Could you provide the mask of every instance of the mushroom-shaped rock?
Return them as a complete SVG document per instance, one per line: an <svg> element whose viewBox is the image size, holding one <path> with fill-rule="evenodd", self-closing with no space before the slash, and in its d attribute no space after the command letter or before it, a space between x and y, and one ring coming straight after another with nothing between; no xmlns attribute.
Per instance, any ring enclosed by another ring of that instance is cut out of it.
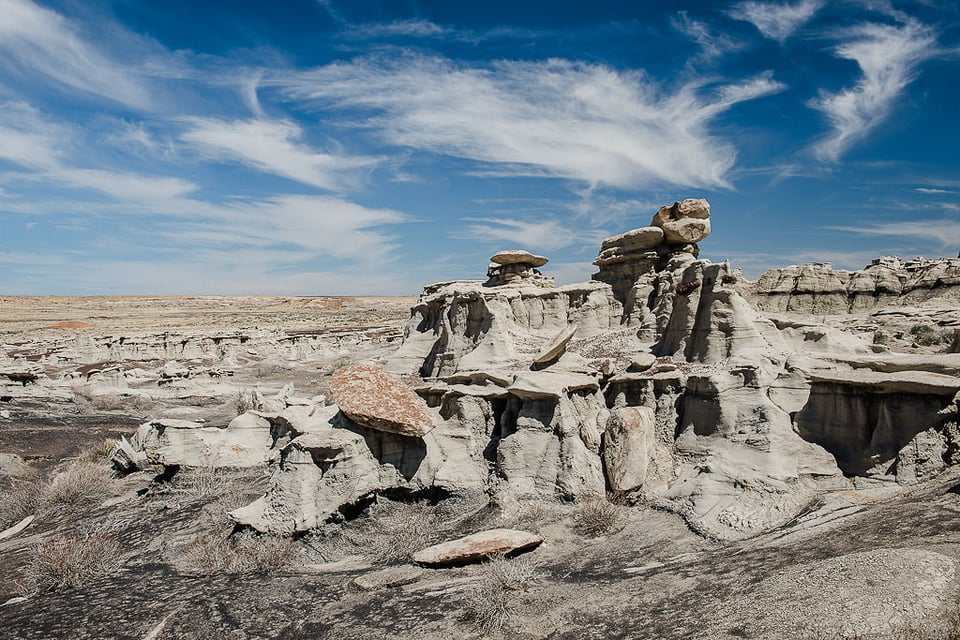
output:
<svg viewBox="0 0 960 640"><path fill-rule="evenodd" d="M532 549L543 543L543 538L530 532L511 529L492 529L473 534L451 541L431 546L414 554L412 559L417 563L427 565L444 565L479 561L491 556L508 554Z"/></svg>
<svg viewBox="0 0 960 640"><path fill-rule="evenodd" d="M540 366L548 364L560 357L565 351L568 344L577 331L577 325L570 325L562 330L556 335L543 347L534 360L533 365Z"/></svg>
<svg viewBox="0 0 960 640"><path fill-rule="evenodd" d="M543 256L532 254L524 250L515 249L511 250L504 250L499 252L490 258L490 262L505 266L507 265L518 264L530 265L532 267L539 267L548 263L549 259Z"/></svg>
<svg viewBox="0 0 960 640"><path fill-rule="evenodd" d="M710 205L705 199L687 199L670 205L665 205L654 215L651 225L663 229L665 242L671 244L683 244L699 242L708 236L711 230L710 219Z"/></svg>
<svg viewBox="0 0 960 640"><path fill-rule="evenodd" d="M340 368L333 375L330 382L330 392L342 412L355 423L372 429L414 437L422 437L436 426L434 420L428 411L425 402L394 374L379 366L368 364L358 364Z"/></svg>

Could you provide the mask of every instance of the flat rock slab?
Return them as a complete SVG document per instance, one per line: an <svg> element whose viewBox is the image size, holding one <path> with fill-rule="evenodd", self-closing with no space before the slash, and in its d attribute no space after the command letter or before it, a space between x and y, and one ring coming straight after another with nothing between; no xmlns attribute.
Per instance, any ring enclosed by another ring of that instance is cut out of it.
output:
<svg viewBox="0 0 960 640"><path fill-rule="evenodd" d="M480 561L493 555L503 555L535 548L543 542L543 538L530 532L511 529L491 529L466 536L462 538L428 547L414 554L413 560L420 564L437 566Z"/></svg>
<svg viewBox="0 0 960 640"><path fill-rule="evenodd" d="M422 437L435 427L435 423L424 401L396 375L379 366L367 364L358 364L340 368L333 375L330 382L330 392L342 412L355 423L373 429L413 437Z"/></svg>
<svg viewBox="0 0 960 640"><path fill-rule="evenodd" d="M411 565L400 565L365 574L354 579L353 584L358 588L364 591L371 591L380 589L397 587L413 583L420 579L426 571L422 567Z"/></svg>
<svg viewBox="0 0 960 640"><path fill-rule="evenodd" d="M577 331L577 325L570 325L562 330L556 335L543 347L534 360L533 365L545 365L555 360L564 353L568 344Z"/></svg>
<svg viewBox="0 0 960 640"><path fill-rule="evenodd" d="M549 259L543 256L530 253L524 250L515 249L501 251L491 257L490 262L499 265L504 266L514 264L526 264L535 267L539 267L548 263Z"/></svg>

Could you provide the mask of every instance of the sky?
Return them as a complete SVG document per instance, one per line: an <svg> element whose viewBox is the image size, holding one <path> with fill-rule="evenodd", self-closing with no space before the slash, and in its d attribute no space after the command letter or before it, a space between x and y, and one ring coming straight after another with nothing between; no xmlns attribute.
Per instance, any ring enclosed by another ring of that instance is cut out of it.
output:
<svg viewBox="0 0 960 640"><path fill-rule="evenodd" d="M819 0L710 2L362 0L163 0L0 0L0 294L61 295L141 294L414 295L428 282L484 278L489 256L501 249L522 248L552 259L542 270L561 284L589 279L602 238L649 224L659 206L692 196L709 199L714 232L700 244L702 257L729 262L753 279L768 268L817 260L856 270L880 255L955 257L960 247L960 4L952 0Z"/></svg>

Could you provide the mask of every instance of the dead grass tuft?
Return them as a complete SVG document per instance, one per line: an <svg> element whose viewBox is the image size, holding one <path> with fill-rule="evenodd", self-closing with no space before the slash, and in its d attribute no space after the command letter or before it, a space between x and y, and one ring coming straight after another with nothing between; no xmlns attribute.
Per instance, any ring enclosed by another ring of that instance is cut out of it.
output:
<svg viewBox="0 0 960 640"><path fill-rule="evenodd" d="M99 442L92 446L82 450L77 456L78 461L89 463L95 463L103 460L109 457L118 441L114 438L104 438Z"/></svg>
<svg viewBox="0 0 960 640"><path fill-rule="evenodd" d="M277 572L288 566L296 550L296 544L290 539L267 535L258 535L248 532L243 532L226 537L215 535L207 535L199 537L188 550L185 559L186 564L193 570L205 575L222 574L265 574Z"/></svg>
<svg viewBox="0 0 960 640"><path fill-rule="evenodd" d="M115 394L101 394L94 396L91 400L91 406L95 409L103 411L114 411L124 409L124 401L121 395Z"/></svg>
<svg viewBox="0 0 960 640"><path fill-rule="evenodd" d="M21 480L14 484L0 495L0 531L18 523L24 518L42 511L45 506L41 489L43 484L37 480L25 481Z"/></svg>
<svg viewBox="0 0 960 640"><path fill-rule="evenodd" d="M358 546L378 564L396 564L409 562L414 553L440 541L444 531L442 514L437 507L423 502L409 503L382 500L369 508L367 512L358 522L358 526L350 532L351 538L356 539Z"/></svg>
<svg viewBox="0 0 960 640"><path fill-rule="evenodd" d="M45 488L44 494L46 503L50 505L64 505L70 507L82 506L100 502L110 494L110 484L111 474L108 468L89 462L77 460L64 470L52 478Z"/></svg>
<svg viewBox="0 0 960 640"><path fill-rule="evenodd" d="M101 576L117 570L122 565L121 554L123 548L112 533L100 532L66 533L38 545L32 552L29 561L19 570L22 578L18 588L25 596L65 590L82 586Z"/></svg>
<svg viewBox="0 0 960 640"><path fill-rule="evenodd" d="M481 566L479 582L466 593L465 606L467 611L477 628L486 635L502 631L509 621L511 610L511 605L516 603L518 592L527 592L540 580L541 575L534 560L528 556L521 556L509 560L501 556L494 556Z"/></svg>
<svg viewBox="0 0 960 640"><path fill-rule="evenodd" d="M99 503L112 494L111 487L111 471L105 466L82 460L76 460L65 469L48 481L37 478L17 482L0 496L0 530L16 523L30 515L39 515L55 508L64 508L71 512L80 510L90 505Z"/></svg>
<svg viewBox="0 0 960 640"><path fill-rule="evenodd" d="M591 537L596 537L617 531L625 525L626 513L625 508L621 505L610 502L605 496L595 496L578 503L574 511L574 527L580 534Z"/></svg>

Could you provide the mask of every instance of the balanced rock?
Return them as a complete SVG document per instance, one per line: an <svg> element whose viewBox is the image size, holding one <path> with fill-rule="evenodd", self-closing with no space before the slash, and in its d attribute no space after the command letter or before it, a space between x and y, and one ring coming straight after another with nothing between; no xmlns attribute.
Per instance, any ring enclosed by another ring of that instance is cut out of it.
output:
<svg viewBox="0 0 960 640"><path fill-rule="evenodd" d="M512 250L504 250L499 252L490 258L491 262L496 264L503 265L523 264L533 267L538 267L543 266L549 262L548 258L530 253L524 250L514 249Z"/></svg>
<svg viewBox="0 0 960 640"><path fill-rule="evenodd" d="M705 199L686 199L671 205L662 207L654 216L651 225L663 229L665 242L669 244L686 244L699 242L708 236L711 230L710 221L710 205Z"/></svg>
<svg viewBox="0 0 960 640"><path fill-rule="evenodd" d="M492 287L498 287L508 284L518 284L552 288L555 284L552 277L543 275L537 268L551 262L547 258L519 249L508 249L494 254L490 259L490 265L487 269L487 281L483 286Z"/></svg>
<svg viewBox="0 0 960 640"><path fill-rule="evenodd" d="M423 400L415 393L396 375L379 366L367 364L358 364L340 368L333 375L330 382L330 391L336 403L344 414L357 424L373 429L413 437L421 437L433 429L435 424Z"/></svg>
<svg viewBox="0 0 960 640"><path fill-rule="evenodd" d="M534 548L543 542L543 538L538 535L525 531L510 529L492 529L473 534L451 541L431 546L414 554L412 559L419 564L432 565L443 565L478 561L496 555L504 555Z"/></svg>

